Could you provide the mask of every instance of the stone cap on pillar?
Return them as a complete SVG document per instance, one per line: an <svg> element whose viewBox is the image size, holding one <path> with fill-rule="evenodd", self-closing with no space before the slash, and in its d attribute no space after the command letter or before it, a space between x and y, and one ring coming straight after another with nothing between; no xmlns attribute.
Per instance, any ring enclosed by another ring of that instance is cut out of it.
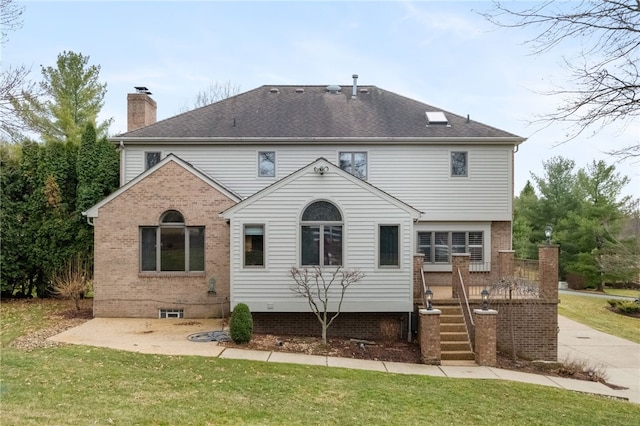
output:
<svg viewBox="0 0 640 426"><path fill-rule="evenodd" d="M419 309L419 314L424 315L428 315L441 314L441 310L437 309L430 309L432 310L424 309Z"/></svg>
<svg viewBox="0 0 640 426"><path fill-rule="evenodd" d="M486 310L480 309L475 309L472 311L476 314L483 315L497 315L498 313L498 311L491 309Z"/></svg>

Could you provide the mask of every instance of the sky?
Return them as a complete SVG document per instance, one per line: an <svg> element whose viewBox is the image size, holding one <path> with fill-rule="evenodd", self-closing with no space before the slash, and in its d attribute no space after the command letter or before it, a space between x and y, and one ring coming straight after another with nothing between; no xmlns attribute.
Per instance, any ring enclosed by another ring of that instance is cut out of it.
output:
<svg viewBox="0 0 640 426"><path fill-rule="evenodd" d="M113 118L110 135L126 132L126 94L134 91L134 86L147 86L158 105L157 120L178 114L212 83L231 85L244 92L266 84L352 85L352 74L359 74L358 84L373 85L471 119L527 138L515 154L515 196L533 175L544 176L543 163L558 155L575 161L577 171L594 160L617 161L604 152L633 144L640 140L640 119L636 119L625 126L611 126L594 135L589 134L559 145L566 135L566 126L531 124L537 117L554 112L560 100L542 93L567 84L569 73L562 65L563 56L570 57L578 51L580 40L572 40L543 55L534 56L526 42L537 35L535 30L497 28L479 14L492 8L490 1L165 1L18 1L25 6L23 27L9 34L9 40L1 48L0 67L26 65L32 69L31 79L41 79L40 66L54 66L58 55L66 50L89 56L90 65L100 65L100 80L108 84L100 119ZM640 198L640 163L637 159L616 163L616 170L632 179L622 194Z"/></svg>

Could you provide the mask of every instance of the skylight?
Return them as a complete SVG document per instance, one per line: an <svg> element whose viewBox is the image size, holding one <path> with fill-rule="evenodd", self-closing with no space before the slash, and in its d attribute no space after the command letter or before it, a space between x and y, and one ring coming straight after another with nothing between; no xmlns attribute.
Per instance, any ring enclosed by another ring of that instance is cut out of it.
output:
<svg viewBox="0 0 640 426"><path fill-rule="evenodd" d="M427 121L427 125L436 125L434 124L443 125L448 125L448 120L445 115L444 112L440 111L427 111L426 114Z"/></svg>

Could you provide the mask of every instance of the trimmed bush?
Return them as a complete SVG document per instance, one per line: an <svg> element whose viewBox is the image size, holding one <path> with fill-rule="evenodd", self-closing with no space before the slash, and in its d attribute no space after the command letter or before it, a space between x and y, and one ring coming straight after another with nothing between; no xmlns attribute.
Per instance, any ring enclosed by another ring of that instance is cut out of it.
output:
<svg viewBox="0 0 640 426"><path fill-rule="evenodd" d="M635 314L640 313L640 305L635 301L630 300L612 299L607 300L607 301L611 307L616 309L625 314Z"/></svg>
<svg viewBox="0 0 640 426"><path fill-rule="evenodd" d="M248 306L244 303L240 303L235 306L230 319L230 338L236 343L248 343L251 339L253 328L253 321L251 313Z"/></svg>

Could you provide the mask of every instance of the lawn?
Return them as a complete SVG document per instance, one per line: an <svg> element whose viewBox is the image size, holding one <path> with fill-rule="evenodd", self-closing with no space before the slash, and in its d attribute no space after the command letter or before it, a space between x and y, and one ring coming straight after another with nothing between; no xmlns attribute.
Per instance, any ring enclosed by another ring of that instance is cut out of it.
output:
<svg viewBox="0 0 640 426"><path fill-rule="evenodd" d="M639 290L627 289L622 289L606 288L605 286L604 292L609 295L621 296L630 297L636 299L640 296L640 292Z"/></svg>
<svg viewBox="0 0 640 426"><path fill-rule="evenodd" d="M52 321L50 314L63 308L59 302L0 303L2 349L0 395L2 402L1 425L57 424L175 425L240 424L420 424L540 424L633 424L640 416L640 406L631 403L546 387L501 381L474 380L402 375L334 368L242 361L200 357L147 355L82 346L65 346L23 351L11 346L10 342L20 335L40 328Z"/></svg>
<svg viewBox="0 0 640 426"><path fill-rule="evenodd" d="M636 318L625 316L612 312L608 309L609 305L606 298L599 298L587 296L560 294L560 303L557 308L559 314L600 331L626 339L640 344L640 318Z"/></svg>

